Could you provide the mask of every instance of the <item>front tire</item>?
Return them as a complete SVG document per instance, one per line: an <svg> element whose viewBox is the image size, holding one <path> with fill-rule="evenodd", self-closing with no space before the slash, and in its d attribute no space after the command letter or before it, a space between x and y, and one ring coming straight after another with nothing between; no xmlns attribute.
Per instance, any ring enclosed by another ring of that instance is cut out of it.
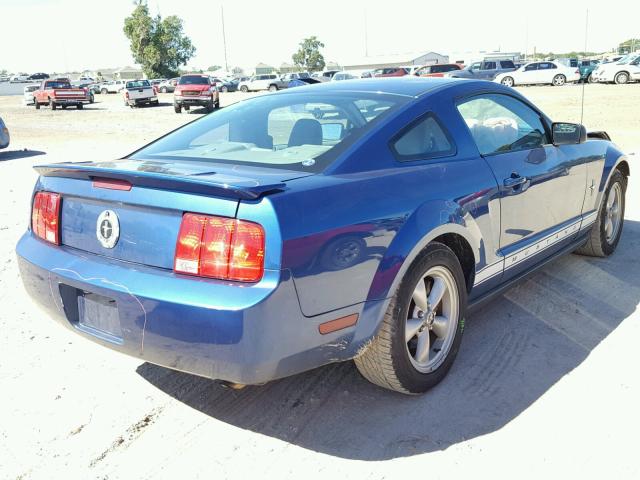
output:
<svg viewBox="0 0 640 480"><path fill-rule="evenodd" d="M167 93L167 89L166 87L162 87L160 91L162 92L160 93Z"/></svg>
<svg viewBox="0 0 640 480"><path fill-rule="evenodd" d="M102 89L101 90L101 94L106 95L108 94L108 90L104 88Z"/></svg>
<svg viewBox="0 0 640 480"><path fill-rule="evenodd" d="M49 99L49 105L52 111L57 109L57 105L54 101L53 99Z"/></svg>
<svg viewBox="0 0 640 480"><path fill-rule="evenodd" d="M597 218L589 234L587 242L576 250L575 253L583 255L598 257L606 257L612 254L615 250L619 241L622 232L624 221L625 199L627 180L625 176L617 169L612 175L608 186L604 193Z"/></svg>
<svg viewBox="0 0 640 480"><path fill-rule="evenodd" d="M565 85L566 81L566 77L564 75L560 74L559 74L555 76L554 75L552 82L553 85L556 86L561 86Z"/></svg>
<svg viewBox="0 0 640 480"><path fill-rule="evenodd" d="M82 110L83 108L83 104L77 104L76 107L78 110Z"/></svg>
<svg viewBox="0 0 640 480"><path fill-rule="evenodd" d="M222 86L220 90L222 93L226 93L228 91L228 87L224 86Z"/></svg>
<svg viewBox="0 0 640 480"><path fill-rule="evenodd" d="M506 77L504 77L501 81L502 84L509 87L513 87L514 85L514 80L512 77L508 76Z"/></svg>
<svg viewBox="0 0 640 480"><path fill-rule="evenodd" d="M275 92L279 90L278 89L277 85L270 85L268 89L270 93L271 92Z"/></svg>
<svg viewBox="0 0 640 480"><path fill-rule="evenodd" d="M40 109L40 104L34 97L34 105L36 110Z"/></svg>
<svg viewBox="0 0 640 480"><path fill-rule="evenodd" d="M241 92L246 93L248 92L248 87L243 85L243 86L240 87Z"/></svg>
<svg viewBox="0 0 640 480"><path fill-rule="evenodd" d="M587 79L587 83L591 84L596 83L596 81L594 77L593 78L593 74L589 74L588 78Z"/></svg>
<svg viewBox="0 0 640 480"><path fill-rule="evenodd" d="M435 386L445 377L458 352L463 333L467 294L462 268L453 251L443 244L433 241L409 268L388 307L378 333L363 353L353 360L361 374L370 381L382 387L407 394L420 394Z"/></svg>
<svg viewBox="0 0 640 480"><path fill-rule="evenodd" d="M180 112L181 114L182 109L181 105L177 104L174 104L174 112L179 114Z"/></svg>

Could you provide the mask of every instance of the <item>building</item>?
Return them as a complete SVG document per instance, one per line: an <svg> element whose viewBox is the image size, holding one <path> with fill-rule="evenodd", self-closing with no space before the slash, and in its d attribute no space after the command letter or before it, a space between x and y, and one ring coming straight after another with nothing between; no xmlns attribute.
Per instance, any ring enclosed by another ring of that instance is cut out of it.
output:
<svg viewBox="0 0 640 480"><path fill-rule="evenodd" d="M283 62L280 67L279 69L279 73L284 74L295 72L299 71L300 69L295 65L285 62Z"/></svg>
<svg viewBox="0 0 640 480"><path fill-rule="evenodd" d="M275 68L269 65L262 63L258 63L255 68L255 74L258 75L266 74L270 74L275 72Z"/></svg>
<svg viewBox="0 0 640 480"><path fill-rule="evenodd" d="M463 52L454 52L449 55L453 63L468 65L475 62L480 62L484 60L491 60L495 61L500 60L511 60L515 63L519 63L524 56L519 52L500 52L478 51L467 51Z"/></svg>
<svg viewBox="0 0 640 480"><path fill-rule="evenodd" d="M429 52L420 54L412 53L362 57L342 62L343 70L373 70L378 68L399 67L414 65L430 65L449 62L449 57L435 52Z"/></svg>
<svg viewBox="0 0 640 480"><path fill-rule="evenodd" d="M131 80L145 78L142 69L138 67L131 67L127 66L114 70L113 75L113 79L124 80Z"/></svg>

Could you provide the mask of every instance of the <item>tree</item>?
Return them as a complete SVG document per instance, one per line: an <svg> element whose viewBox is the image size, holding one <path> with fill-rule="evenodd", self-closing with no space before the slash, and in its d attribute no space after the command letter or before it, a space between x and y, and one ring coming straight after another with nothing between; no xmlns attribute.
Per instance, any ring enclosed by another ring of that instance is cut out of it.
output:
<svg viewBox="0 0 640 480"><path fill-rule="evenodd" d="M146 0L136 0L134 12L124 20L124 33L130 41L133 58L142 68L145 74L150 78L163 77L169 78L177 76L180 65L185 65L195 53L195 48L189 38L183 32L183 22L178 16L169 16L163 19L158 15L151 18Z"/></svg>
<svg viewBox="0 0 640 480"><path fill-rule="evenodd" d="M618 53L621 54L633 53L636 50L640 48L640 39L632 38L619 44L618 49Z"/></svg>
<svg viewBox="0 0 640 480"><path fill-rule="evenodd" d="M318 40L316 36L312 36L304 39L299 45L299 48L297 52L293 54L292 58L295 65L309 71L321 71L325 66L325 61L323 56L320 52L320 48L325 46L322 42Z"/></svg>
<svg viewBox="0 0 640 480"><path fill-rule="evenodd" d="M218 65L212 65L214 66L209 66L207 69L207 71L216 71L221 69L222 67Z"/></svg>

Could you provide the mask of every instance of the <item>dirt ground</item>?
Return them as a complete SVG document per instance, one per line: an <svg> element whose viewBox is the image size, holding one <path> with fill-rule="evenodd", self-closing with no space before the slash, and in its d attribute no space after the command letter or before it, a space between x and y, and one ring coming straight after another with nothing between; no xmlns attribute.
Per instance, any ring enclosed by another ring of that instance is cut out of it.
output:
<svg viewBox="0 0 640 480"><path fill-rule="evenodd" d="M629 156L632 167L624 231L616 254L605 260L570 255L556 261L470 317L459 357L445 382L422 397L405 397L374 387L361 378L351 363L335 364L259 387L231 390L215 382L154 366L97 346L58 326L34 305L22 290L13 248L29 222L29 198L36 177L32 165L62 160L107 159L121 156L179 125L199 117L199 113L174 114L170 95L162 96L163 107L133 109L123 106L120 95L96 96L97 103L82 110L52 111L21 106L21 97L0 97L0 115L11 130L12 144L0 157L0 479L99 479L254 478L295 479L303 478L378 479L421 475L430 479L470 477L477 478L639 478L638 444L640 391L640 327L637 307L640 300L640 212L637 155ZM586 85L584 123L592 130L604 129L627 152L640 152L640 85ZM556 120L579 121L582 86L560 87L528 87L520 90ZM240 93L224 94L223 106L246 96Z"/></svg>

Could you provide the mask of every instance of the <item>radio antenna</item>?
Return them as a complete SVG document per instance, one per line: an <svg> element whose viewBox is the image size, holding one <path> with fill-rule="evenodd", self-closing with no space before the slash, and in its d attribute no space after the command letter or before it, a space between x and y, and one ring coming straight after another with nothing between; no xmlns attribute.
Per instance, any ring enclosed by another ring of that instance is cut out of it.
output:
<svg viewBox="0 0 640 480"><path fill-rule="evenodd" d="M585 34L584 49L583 54L586 55L587 53L588 28L589 12L587 8L586 12L585 25ZM581 111L580 116L580 124L583 124L584 109L584 105L585 89L586 79L584 79L582 85ZM578 70L580 65L578 64Z"/></svg>

